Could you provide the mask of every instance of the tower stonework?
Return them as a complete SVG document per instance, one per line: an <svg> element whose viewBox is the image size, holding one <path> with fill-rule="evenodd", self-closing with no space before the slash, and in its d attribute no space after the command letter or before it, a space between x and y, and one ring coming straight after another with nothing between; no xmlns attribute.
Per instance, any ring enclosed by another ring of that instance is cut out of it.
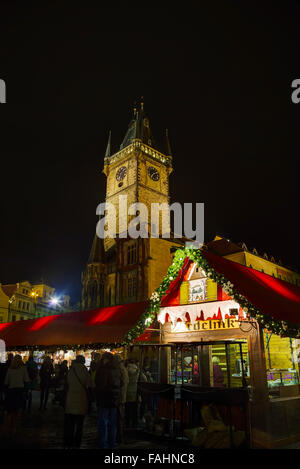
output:
<svg viewBox="0 0 300 469"><path fill-rule="evenodd" d="M107 178L106 189L106 201L115 206L116 218L116 238L107 237L103 240L95 236L91 253L86 269L82 274L82 309L141 301L149 298L154 290L161 282L172 260L172 247L182 245L181 240L161 237L162 233L170 230L168 224L162 225L162 218L160 214L159 223L154 229L151 218L151 203L163 204L164 218L168 220L169 192L169 176L173 170L170 146L167 134L166 139L165 151L160 151L153 139L148 118L145 116L142 103L139 109L134 109L134 115L120 148L116 153L111 154L111 135L109 139L104 160L104 167L103 171ZM148 222L145 228L148 234L148 238L137 238L123 237L130 221L139 214L129 215L124 204L125 198L121 196L126 196L127 208L131 205L137 203L142 203L148 208ZM107 225L112 226L114 221L109 218L114 214L108 210L106 217ZM156 238L150 237L152 231L156 229Z"/></svg>

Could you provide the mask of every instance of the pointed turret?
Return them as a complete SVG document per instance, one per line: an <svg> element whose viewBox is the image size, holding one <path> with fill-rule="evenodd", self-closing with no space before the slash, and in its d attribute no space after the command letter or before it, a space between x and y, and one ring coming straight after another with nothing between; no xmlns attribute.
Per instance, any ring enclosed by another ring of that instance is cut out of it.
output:
<svg viewBox="0 0 300 469"><path fill-rule="evenodd" d="M111 131L109 131L109 136L106 150L105 154L105 158L108 157L112 156L111 155Z"/></svg>
<svg viewBox="0 0 300 469"><path fill-rule="evenodd" d="M101 239L96 235L95 234L88 261L88 264L99 263L105 263L105 257L104 244L103 239Z"/></svg>
<svg viewBox="0 0 300 469"><path fill-rule="evenodd" d="M168 132L168 129L166 129L165 142L165 154L168 156L172 156L171 146L170 144Z"/></svg>

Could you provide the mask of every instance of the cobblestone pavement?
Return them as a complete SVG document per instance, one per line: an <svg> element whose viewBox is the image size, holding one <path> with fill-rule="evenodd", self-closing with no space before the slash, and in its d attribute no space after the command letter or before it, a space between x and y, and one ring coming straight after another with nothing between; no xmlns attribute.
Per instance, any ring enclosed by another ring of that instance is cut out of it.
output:
<svg viewBox="0 0 300 469"><path fill-rule="evenodd" d="M34 392L33 397L32 409L31 413L24 412L21 417L19 422L17 434L13 437L7 436L3 434L2 415L0 417L0 449L62 449L64 412L62 407L55 403L52 403L52 395L50 394L47 411L39 412L39 392ZM135 449L178 449L183 448L187 449L187 446L182 444L177 439L176 443L169 442L138 431L127 431L125 434L125 443L119 447L120 450ZM92 411L85 419L81 449L98 449L97 418L96 407ZM279 449L300 449L300 442L298 442Z"/></svg>
<svg viewBox="0 0 300 469"><path fill-rule="evenodd" d="M44 412L39 411L39 392L34 392L33 398L32 409L30 413L24 412L21 417L19 422L17 434L13 437L4 435L4 429L1 420L0 433L0 449L62 449L63 433L63 423L64 415L63 408L57 404L51 402L52 395L50 394L49 398L48 409ZM149 437L141 432L134 431L130 432L125 432L125 442L119 449L128 449L132 448L141 449L147 449L152 448L163 449L169 447L168 444L154 437ZM81 449L97 449L97 415L95 407L90 414L85 418L82 444Z"/></svg>

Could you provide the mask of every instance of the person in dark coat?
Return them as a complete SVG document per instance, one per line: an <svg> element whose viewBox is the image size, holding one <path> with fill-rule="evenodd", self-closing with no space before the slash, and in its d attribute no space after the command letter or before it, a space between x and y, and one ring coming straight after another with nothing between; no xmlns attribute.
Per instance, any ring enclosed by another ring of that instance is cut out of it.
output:
<svg viewBox="0 0 300 469"><path fill-rule="evenodd" d="M0 402L3 402L5 399L5 389L4 384L6 375L9 368L12 360L13 359L13 355L14 354L10 353L7 355L7 359L5 363L0 363Z"/></svg>
<svg viewBox="0 0 300 469"><path fill-rule="evenodd" d="M47 409L47 405L51 383L52 377L54 373L54 368L51 360L50 357L46 356L41 366L40 373L39 372L40 380L40 410L45 410Z"/></svg>
<svg viewBox="0 0 300 469"><path fill-rule="evenodd" d="M65 382L68 374L69 368L68 369L68 364L67 360L63 360L61 364L60 364L58 376L58 383L60 384Z"/></svg>
<svg viewBox="0 0 300 469"><path fill-rule="evenodd" d="M97 403L99 410L98 428L99 436L99 444L100 448L108 448L112 449L116 447L116 440L118 425L118 411L122 398L122 388L123 384L121 367L119 362L113 354L106 352L102 357L98 365L95 377L96 397Z"/></svg>
<svg viewBox="0 0 300 469"><path fill-rule="evenodd" d="M32 399L32 391L36 389L37 387L38 367L32 355L30 355L26 364L27 372L29 377L29 381L26 386L26 399L24 402L24 410L26 409L26 405L27 405L27 409L29 413L31 411Z"/></svg>

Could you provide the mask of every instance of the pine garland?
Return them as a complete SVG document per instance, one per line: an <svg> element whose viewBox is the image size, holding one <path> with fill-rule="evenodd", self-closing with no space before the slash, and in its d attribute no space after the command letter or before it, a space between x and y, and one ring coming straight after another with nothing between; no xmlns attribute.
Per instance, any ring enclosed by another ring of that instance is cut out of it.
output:
<svg viewBox="0 0 300 469"><path fill-rule="evenodd" d="M261 326L277 335L288 337L300 337L300 324L292 324L285 321L277 321L269 315L262 314L260 310L253 305L242 295L238 291L232 283L226 279L224 275L216 272L202 255L201 250L192 248L185 248L176 250L172 265L169 268L165 277L160 285L151 296L150 303L146 313L142 316L142 321L152 322L161 307L161 301L167 292L171 283L178 275L187 257L199 267L203 269L208 278L214 281L223 288L226 293L240 305L246 314L252 318L256 319Z"/></svg>
<svg viewBox="0 0 300 469"><path fill-rule="evenodd" d="M201 250L192 248L183 248L177 250L174 255L173 262L169 268L165 277L160 285L151 296L149 305L146 311L140 318L132 329L126 335L123 341L116 343L106 343L54 346L27 346L26 350L51 350L66 349L80 350L108 348L114 349L133 344L134 340L141 336L145 331L154 321L161 307L161 300L166 294L172 281L176 279L180 271L184 264L186 258L188 258L204 271L208 278L214 281L223 288L226 293L240 305L246 314L255 319L263 328L283 337L300 337L300 324L292 324L285 321L277 321L269 315L263 314L242 295L238 291L232 283L226 279L224 275L216 272L201 254ZM24 350L24 346L13 347L14 350Z"/></svg>

